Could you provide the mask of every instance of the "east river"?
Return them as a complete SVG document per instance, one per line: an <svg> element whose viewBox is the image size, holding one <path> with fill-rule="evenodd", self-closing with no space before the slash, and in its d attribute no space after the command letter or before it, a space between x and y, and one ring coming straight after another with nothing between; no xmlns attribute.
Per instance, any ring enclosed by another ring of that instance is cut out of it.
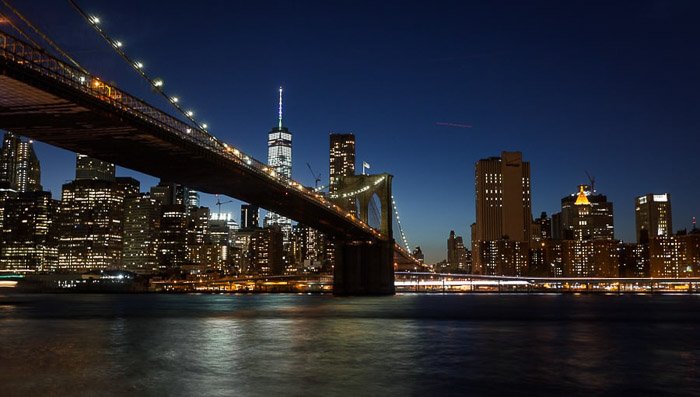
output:
<svg viewBox="0 0 700 397"><path fill-rule="evenodd" d="M409 294L377 298L337 298L327 295L266 294L256 295L176 295L154 294L135 295L57 294L0 296L0 396L339 396L528 395L698 395L700 391L700 296L696 295L447 295Z"/></svg>

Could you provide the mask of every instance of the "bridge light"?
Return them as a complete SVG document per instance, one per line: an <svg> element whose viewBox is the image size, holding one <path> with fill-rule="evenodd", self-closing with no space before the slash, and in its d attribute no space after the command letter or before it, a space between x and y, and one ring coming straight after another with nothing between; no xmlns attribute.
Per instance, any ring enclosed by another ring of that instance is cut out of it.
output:
<svg viewBox="0 0 700 397"><path fill-rule="evenodd" d="M172 97L170 98L173 103L177 103L179 100L179 98L177 97Z"/></svg>
<svg viewBox="0 0 700 397"><path fill-rule="evenodd" d="M194 112L190 110L189 109L186 113L186 114L188 117L192 117L194 116Z"/></svg>
<svg viewBox="0 0 700 397"><path fill-rule="evenodd" d="M162 80L158 79L153 81L153 85L156 87L162 87L164 83Z"/></svg>
<svg viewBox="0 0 700 397"><path fill-rule="evenodd" d="M142 62L136 61L134 64L134 66L138 69L142 69L144 65L143 64Z"/></svg>
<svg viewBox="0 0 700 397"><path fill-rule="evenodd" d="M202 126L203 129L207 129L208 127L209 126L205 123L203 123Z"/></svg>
<svg viewBox="0 0 700 397"><path fill-rule="evenodd" d="M186 131L186 133L190 134L191 133L191 129L189 128L187 128Z"/></svg>
<svg viewBox="0 0 700 397"><path fill-rule="evenodd" d="M114 44L115 47L120 48L124 45L123 44L121 41L115 41Z"/></svg>
<svg viewBox="0 0 700 397"><path fill-rule="evenodd" d="M90 21L94 24L99 24L100 22L100 21L99 17L93 15L93 16L90 17Z"/></svg>

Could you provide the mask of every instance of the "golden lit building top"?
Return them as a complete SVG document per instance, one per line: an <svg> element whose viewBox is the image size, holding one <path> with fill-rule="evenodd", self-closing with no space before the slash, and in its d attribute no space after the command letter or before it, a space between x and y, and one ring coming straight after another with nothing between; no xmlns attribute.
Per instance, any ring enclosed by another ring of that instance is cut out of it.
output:
<svg viewBox="0 0 700 397"><path fill-rule="evenodd" d="M576 200L574 204L575 205L590 205L590 203L584 191L584 185L579 185L580 190Z"/></svg>

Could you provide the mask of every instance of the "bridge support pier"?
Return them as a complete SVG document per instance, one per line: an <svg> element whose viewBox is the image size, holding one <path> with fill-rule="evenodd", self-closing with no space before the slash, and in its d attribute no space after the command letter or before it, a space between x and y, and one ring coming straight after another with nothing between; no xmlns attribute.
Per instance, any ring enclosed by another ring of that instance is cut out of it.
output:
<svg viewBox="0 0 700 397"><path fill-rule="evenodd" d="M391 295L395 294L394 279L394 242L377 240L367 241L348 241L336 240L335 245L336 254L335 261L333 294L337 296L351 296Z"/></svg>

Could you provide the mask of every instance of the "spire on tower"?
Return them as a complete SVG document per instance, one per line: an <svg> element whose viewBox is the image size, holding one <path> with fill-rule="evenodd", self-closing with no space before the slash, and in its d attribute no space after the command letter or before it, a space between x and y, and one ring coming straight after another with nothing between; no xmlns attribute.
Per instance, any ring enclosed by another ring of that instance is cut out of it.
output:
<svg viewBox="0 0 700 397"><path fill-rule="evenodd" d="M282 108L282 101L283 89L280 85L279 92L279 100L278 119L278 126L280 130L282 127L282 115L283 117Z"/></svg>

